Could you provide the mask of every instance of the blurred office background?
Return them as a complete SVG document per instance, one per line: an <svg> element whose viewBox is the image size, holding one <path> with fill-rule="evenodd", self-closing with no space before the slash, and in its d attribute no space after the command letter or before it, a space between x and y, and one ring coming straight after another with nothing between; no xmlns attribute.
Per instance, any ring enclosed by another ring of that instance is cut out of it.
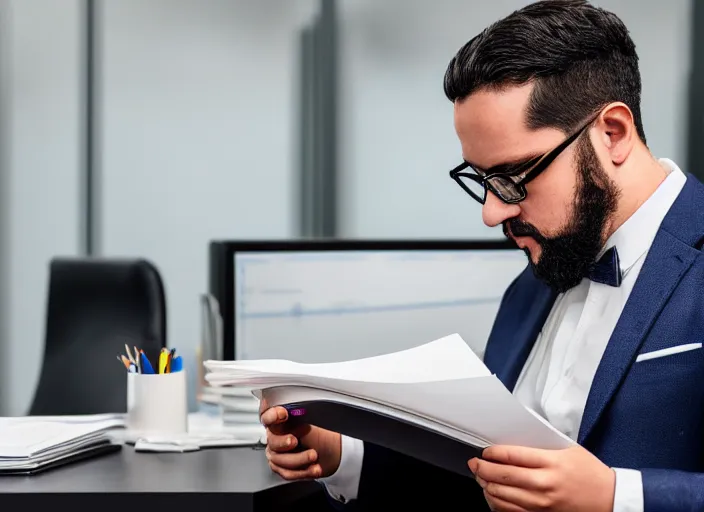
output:
<svg viewBox="0 0 704 512"><path fill-rule="evenodd" d="M156 263L166 284L169 344L191 354L200 337L198 294L207 289L207 244L211 239L316 237L379 238L501 238L501 233L482 226L479 206L455 187L446 174L462 158L452 125L452 107L441 91L444 68L457 49L487 24L529 2L522 0L11 0L0 0L0 415L24 414L32 397L42 359L48 262L55 255L142 256ZM629 25L641 56L644 122L653 153L671 158L686 169L701 150L702 100L690 94L692 84L701 84L701 59L693 28L703 16L694 0L602 0L595 3L613 10Z"/></svg>

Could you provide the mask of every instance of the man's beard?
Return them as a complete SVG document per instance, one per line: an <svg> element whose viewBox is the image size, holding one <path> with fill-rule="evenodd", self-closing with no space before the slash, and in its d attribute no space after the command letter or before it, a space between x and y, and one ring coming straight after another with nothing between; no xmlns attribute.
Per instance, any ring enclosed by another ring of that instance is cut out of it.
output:
<svg viewBox="0 0 704 512"><path fill-rule="evenodd" d="M530 236L541 246L541 254L537 263L533 262L527 249L526 250L534 275L558 293L563 293L579 284L595 261L604 243L603 237L606 224L616 209L619 191L603 170L589 138L577 140L577 188L575 196L575 207L571 218L561 234L549 238L544 236L532 225L515 218L503 222L504 233L508 236L507 227L514 237Z"/></svg>

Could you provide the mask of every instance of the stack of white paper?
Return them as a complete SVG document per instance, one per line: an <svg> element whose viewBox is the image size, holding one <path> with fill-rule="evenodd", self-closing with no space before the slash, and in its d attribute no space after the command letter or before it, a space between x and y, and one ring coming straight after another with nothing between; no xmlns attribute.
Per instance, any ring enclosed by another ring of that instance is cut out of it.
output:
<svg viewBox="0 0 704 512"><path fill-rule="evenodd" d="M259 399L253 395L250 389L233 386L206 386L207 392L202 393L200 397L201 403L208 404L215 408L224 427L228 430L245 436L258 438L265 435L265 431L259 420Z"/></svg>
<svg viewBox="0 0 704 512"><path fill-rule="evenodd" d="M326 364L305 364L281 360L208 361L204 364L208 372L206 379L212 387L245 386L257 393L264 391L271 406L311 400L327 400L356 406L388 415L449 437L478 448L496 444L520 445L548 449L565 448L575 443L534 413L523 407L472 351L458 334L454 334L412 349L364 359Z"/></svg>
<svg viewBox="0 0 704 512"><path fill-rule="evenodd" d="M259 420L259 399L253 395L249 389L232 386L225 387L211 387L207 397L201 400L218 406L224 425L236 427L240 426L244 428L248 426L255 428L261 427Z"/></svg>
<svg viewBox="0 0 704 512"><path fill-rule="evenodd" d="M95 451L113 443L113 439L110 433L113 429L125 426L122 417L110 415L59 417L12 417L0 418L0 473L32 472L45 466L54 464L60 461Z"/></svg>

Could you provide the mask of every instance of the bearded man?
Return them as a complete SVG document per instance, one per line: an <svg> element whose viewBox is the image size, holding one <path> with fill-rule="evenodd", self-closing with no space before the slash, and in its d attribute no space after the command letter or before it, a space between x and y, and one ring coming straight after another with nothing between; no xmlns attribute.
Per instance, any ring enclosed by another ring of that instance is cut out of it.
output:
<svg viewBox="0 0 704 512"><path fill-rule="evenodd" d="M530 264L506 291L485 351L484 362L517 398L578 444L565 450L544 450L494 445L469 462L467 478L452 474L387 449L311 426L295 432L286 427L286 409L262 407L262 420L268 430L268 456L272 469L287 479L315 478L322 482L335 505L359 509L402 510L425 502L437 510L551 511L622 512L704 510L704 208L704 186L669 159L654 157L648 149L640 111L641 83L636 48L620 18L583 0L547 0L531 4L494 23L460 49L446 69L444 91L454 105L454 122L464 161L449 173L465 193L481 203L484 223L499 227L526 252Z"/></svg>

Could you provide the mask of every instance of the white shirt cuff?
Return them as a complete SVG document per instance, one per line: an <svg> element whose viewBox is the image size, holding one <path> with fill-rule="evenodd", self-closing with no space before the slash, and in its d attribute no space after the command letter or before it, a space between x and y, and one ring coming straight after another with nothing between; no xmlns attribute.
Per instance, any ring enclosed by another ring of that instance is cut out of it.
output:
<svg viewBox="0 0 704 512"><path fill-rule="evenodd" d="M361 475L363 459L364 447L363 441L342 435L341 438L341 457L340 464L336 472L332 475L328 477L319 479L316 481L323 483L331 496L338 501L344 503L356 499Z"/></svg>
<svg viewBox="0 0 704 512"><path fill-rule="evenodd" d="M644 501L642 479L641 471L630 469L612 468L616 475L615 490L613 512L644 512Z"/></svg>

